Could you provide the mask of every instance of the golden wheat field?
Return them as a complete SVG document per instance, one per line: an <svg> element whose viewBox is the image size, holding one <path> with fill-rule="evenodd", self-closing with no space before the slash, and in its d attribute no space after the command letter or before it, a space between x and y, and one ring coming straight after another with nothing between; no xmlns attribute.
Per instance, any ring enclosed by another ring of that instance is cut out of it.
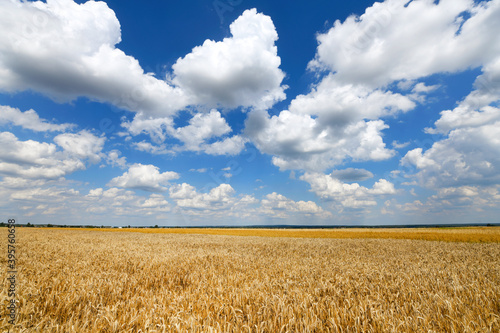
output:
<svg viewBox="0 0 500 333"><path fill-rule="evenodd" d="M107 232L103 230L18 228L16 233L17 251L17 317L15 327L7 322L6 268L2 270L1 294L4 304L1 310L1 331L20 332L500 332L500 257L499 228L437 229L433 231L417 230L381 230L355 236L341 232L320 237L321 231L308 236L307 231L292 230L300 234L289 234L270 231L265 235L253 236L240 230L245 236L202 233L184 229L159 229L154 233L128 229L122 230L144 232ZM0 265L7 267L6 253L1 255ZM1 239L7 240L7 228L1 228Z"/></svg>

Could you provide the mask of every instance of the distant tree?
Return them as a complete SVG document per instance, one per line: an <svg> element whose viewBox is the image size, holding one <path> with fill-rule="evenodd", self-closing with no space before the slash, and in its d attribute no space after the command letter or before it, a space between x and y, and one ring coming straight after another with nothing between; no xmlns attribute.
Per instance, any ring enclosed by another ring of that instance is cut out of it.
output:
<svg viewBox="0 0 500 333"><path fill-rule="evenodd" d="M154 228L159 228L159 226L157 225L155 225Z"/></svg>
<svg viewBox="0 0 500 333"><path fill-rule="evenodd" d="M49 228L53 227L53 225L51 224L47 224L48 229Z"/></svg>
<svg viewBox="0 0 500 333"><path fill-rule="evenodd" d="M29 221L27 224L27 227L33 227L33 226Z"/></svg>

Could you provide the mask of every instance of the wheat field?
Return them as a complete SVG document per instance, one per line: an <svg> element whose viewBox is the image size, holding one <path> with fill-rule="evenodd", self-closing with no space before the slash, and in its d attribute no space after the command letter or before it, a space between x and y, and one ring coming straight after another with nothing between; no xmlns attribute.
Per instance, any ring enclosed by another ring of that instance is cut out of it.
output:
<svg viewBox="0 0 500 333"><path fill-rule="evenodd" d="M471 238L472 229L455 230L450 234L470 234L464 242L400 239L373 236L328 238L240 236L218 234L150 232L105 232L101 230L85 230L17 228L18 283L17 287L17 317L15 327L7 322L6 268L2 270L1 294L4 305L1 310L0 330L14 332L500 332L500 244L495 237ZM479 233L498 235L498 228L490 228ZM1 228L0 239L7 239L6 228ZM6 267L6 252L1 255L0 264Z"/></svg>

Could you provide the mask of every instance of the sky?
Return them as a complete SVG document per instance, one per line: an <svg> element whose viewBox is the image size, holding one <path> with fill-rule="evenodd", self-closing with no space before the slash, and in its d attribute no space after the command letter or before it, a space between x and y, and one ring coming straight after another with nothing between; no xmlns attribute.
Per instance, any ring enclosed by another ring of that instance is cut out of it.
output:
<svg viewBox="0 0 500 333"><path fill-rule="evenodd" d="M186 1L83 1L61 0L34 1L0 0L0 217L17 219L18 223L121 226L314 225L378 225L470 223L499 223L500 209L500 0L482 1L453 0L319 1L202 0Z"/></svg>

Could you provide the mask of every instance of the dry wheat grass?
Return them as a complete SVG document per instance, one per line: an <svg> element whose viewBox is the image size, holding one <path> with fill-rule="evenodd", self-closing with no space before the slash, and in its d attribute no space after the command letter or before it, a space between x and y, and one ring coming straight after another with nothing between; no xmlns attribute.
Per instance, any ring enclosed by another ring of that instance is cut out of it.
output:
<svg viewBox="0 0 500 333"><path fill-rule="evenodd" d="M17 233L18 249L18 320L11 332L429 332L500 332L500 243L461 243L413 240L239 237L225 235L122 233L91 230L69 230L20 228ZM6 309L2 307L0 328L3 332L10 328L5 319ZM6 270L2 270L2 299L6 300ZM0 265L6 267L5 256L1 255ZM7 239L2 229L1 238Z"/></svg>

